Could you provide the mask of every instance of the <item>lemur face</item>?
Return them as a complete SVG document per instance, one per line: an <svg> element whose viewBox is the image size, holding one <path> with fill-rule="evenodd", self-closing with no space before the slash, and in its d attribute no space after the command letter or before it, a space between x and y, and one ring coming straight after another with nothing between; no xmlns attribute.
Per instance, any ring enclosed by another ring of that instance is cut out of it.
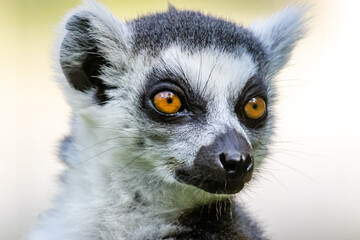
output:
<svg viewBox="0 0 360 240"><path fill-rule="evenodd" d="M275 88L272 78L286 62L295 42L302 34L301 9L289 8L278 14L265 23L259 22L247 29L226 21L190 11L179 11L171 7L167 12L146 16L125 24L116 19L105 9L97 5L90 4L87 9L73 13L67 22L65 36L60 48L60 65L66 79L64 83L68 98L76 113L84 119L85 129L99 139L111 136L120 136L109 142L116 148L111 154L110 168L123 170L117 174L145 176L151 181L160 181L186 188L191 186L213 194L233 194L239 192L251 178L253 171L264 158L271 136L273 125Z"/></svg>
<svg viewBox="0 0 360 240"><path fill-rule="evenodd" d="M139 106L139 112L143 113L144 124L146 129L153 129L149 137L155 137L157 141L149 141L155 151L159 152L159 156L165 157L164 164L168 165L175 179L183 183L193 185L211 193L222 193L231 194L240 191L246 182L250 180L252 172L255 166L262 159L254 158L253 146L257 145L260 140L264 146L268 142L271 130L271 101L268 96L272 97L271 86L268 86L251 54L244 50L239 51L238 55L222 52L214 48L202 49L192 53L178 46L173 46L163 52L161 56L153 65L146 77L143 93L139 98L142 102Z"/></svg>

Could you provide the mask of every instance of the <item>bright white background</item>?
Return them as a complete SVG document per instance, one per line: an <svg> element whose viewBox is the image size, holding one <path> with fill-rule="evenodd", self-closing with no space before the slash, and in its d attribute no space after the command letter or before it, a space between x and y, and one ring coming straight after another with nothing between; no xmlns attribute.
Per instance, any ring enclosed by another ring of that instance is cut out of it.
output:
<svg viewBox="0 0 360 240"><path fill-rule="evenodd" d="M360 128L360 106L358 95L360 84L359 70L360 49L360 5L358 0L312 0L310 31L307 38L299 44L288 67L279 75L280 99L278 109L278 132L271 156L268 160L262 177L239 196L257 218L263 222L272 239L289 240L345 239L352 240L360 239ZM14 0L0 0L0 156L0 240L20 239L35 222L37 217L42 211L51 207L51 200L57 192L57 177L63 168L56 158L57 142L69 131L68 124L70 113L57 86L52 81L51 59L50 55L54 25L68 9L76 5L76 1ZM291 1L280 0L225 1L174 1L173 5L183 8L198 9L231 19L239 23L249 24L258 15L267 15ZM103 0L105 4L111 7L116 15L123 19L167 8L167 1L134 1L130 2Z"/></svg>

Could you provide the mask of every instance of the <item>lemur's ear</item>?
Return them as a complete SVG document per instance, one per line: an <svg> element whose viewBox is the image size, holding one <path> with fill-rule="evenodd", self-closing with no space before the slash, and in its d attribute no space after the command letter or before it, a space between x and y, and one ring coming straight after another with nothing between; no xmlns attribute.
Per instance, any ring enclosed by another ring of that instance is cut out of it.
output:
<svg viewBox="0 0 360 240"><path fill-rule="evenodd" d="M95 98L99 104L105 103L108 99L105 90L115 87L110 83L105 81L101 76L102 72L106 66L114 64L120 65L124 63L129 47L130 32L127 26L114 17L109 10L93 1L86 1L83 5L70 14L65 23L66 34L61 44L60 51L60 62L61 68L67 80L74 89L84 92L95 92Z"/></svg>
<svg viewBox="0 0 360 240"><path fill-rule="evenodd" d="M307 19L303 17L306 10L305 6L293 5L295 6L289 6L273 15L268 20L258 20L249 27L262 43L264 45L269 56L269 68L270 74L274 74L280 70L287 62L294 47L297 41L303 37L306 32L305 24Z"/></svg>

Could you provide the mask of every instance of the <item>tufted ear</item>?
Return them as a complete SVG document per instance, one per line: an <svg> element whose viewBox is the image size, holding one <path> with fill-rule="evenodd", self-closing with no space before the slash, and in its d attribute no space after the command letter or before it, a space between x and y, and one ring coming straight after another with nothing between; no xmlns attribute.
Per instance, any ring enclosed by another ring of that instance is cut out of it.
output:
<svg viewBox="0 0 360 240"><path fill-rule="evenodd" d="M93 93L97 103L103 104L109 99L105 91L115 87L112 83L108 82L101 76L105 68L113 64L118 65L124 63L129 47L130 32L127 26L114 17L110 11L93 1L86 1L83 6L70 13L65 22L65 28L66 34L60 46L60 62L61 68L68 82L72 88L85 93Z"/></svg>
<svg viewBox="0 0 360 240"><path fill-rule="evenodd" d="M306 7L294 5L295 6L289 6L273 15L268 20L258 20L249 27L262 43L264 45L269 56L269 68L270 74L275 74L286 64L295 45L304 35L306 31L304 24L306 23L306 18L304 18Z"/></svg>

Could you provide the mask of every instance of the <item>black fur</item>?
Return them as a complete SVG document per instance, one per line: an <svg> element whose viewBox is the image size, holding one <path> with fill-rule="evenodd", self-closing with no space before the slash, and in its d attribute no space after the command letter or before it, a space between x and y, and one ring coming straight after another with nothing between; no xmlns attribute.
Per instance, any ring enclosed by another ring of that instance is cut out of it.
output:
<svg viewBox="0 0 360 240"><path fill-rule="evenodd" d="M240 54L243 49L247 50L253 57L255 61L261 64L266 63L266 55L262 45L253 35L249 30L230 22L209 16L193 11L180 11L170 6L169 11L146 16L135 20L129 23L134 33L134 48L135 52L142 50L148 50L151 54L156 55L164 49L168 47L172 44L180 44L184 49L191 50L198 50L207 48L211 46L222 51L234 54Z"/></svg>
<svg viewBox="0 0 360 240"><path fill-rule="evenodd" d="M71 17L66 24L66 28L68 32L63 41L61 46L60 59L62 70L69 83L77 90L82 91L95 90L94 98L96 99L97 103L101 105L106 103L109 99L105 92L106 90L115 88L106 84L100 77L101 68L109 64L104 57L104 56L99 50L95 40L91 37L90 30L92 26L88 16L92 13L83 12ZM74 59L68 56L74 53L78 55Z"/></svg>
<svg viewBox="0 0 360 240"><path fill-rule="evenodd" d="M185 213L178 220L179 225L187 229L179 233L175 233L163 239L190 240L261 240L265 240L263 233L258 227L239 206L233 206L230 200L226 200L208 205L202 206Z"/></svg>

